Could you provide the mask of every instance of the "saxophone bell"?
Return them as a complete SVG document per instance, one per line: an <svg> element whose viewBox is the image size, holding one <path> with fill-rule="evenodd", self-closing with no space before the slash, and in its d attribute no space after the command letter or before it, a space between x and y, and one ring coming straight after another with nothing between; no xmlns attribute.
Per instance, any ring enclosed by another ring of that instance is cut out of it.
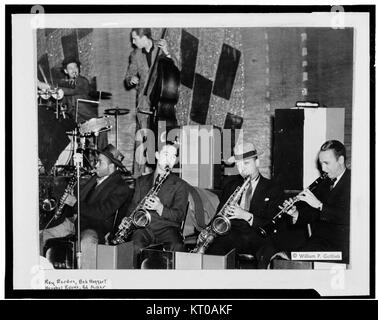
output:
<svg viewBox="0 0 378 320"><path fill-rule="evenodd" d="M47 198L43 200L41 204L43 210L47 212L51 212L55 210L57 206L57 201L53 198Z"/></svg>
<svg viewBox="0 0 378 320"><path fill-rule="evenodd" d="M215 218L212 223L212 228L216 234L220 235L224 235L228 233L231 228L231 222L229 218L224 215L220 215L216 217Z"/></svg>
<svg viewBox="0 0 378 320"><path fill-rule="evenodd" d="M138 210L137 210L133 216L133 223L136 227L143 228L149 225L151 221L151 215L147 209L142 208Z"/></svg>

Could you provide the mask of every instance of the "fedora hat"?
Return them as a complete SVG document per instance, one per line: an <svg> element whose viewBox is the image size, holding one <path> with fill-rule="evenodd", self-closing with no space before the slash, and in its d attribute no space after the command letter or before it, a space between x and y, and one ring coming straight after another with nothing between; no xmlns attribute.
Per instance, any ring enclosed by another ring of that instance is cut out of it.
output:
<svg viewBox="0 0 378 320"><path fill-rule="evenodd" d="M124 171L126 171L126 169L122 163L123 158L124 160L124 155L115 147L111 144L108 144L104 149L100 150L95 150L96 152L104 155L105 156L113 163L118 167Z"/></svg>
<svg viewBox="0 0 378 320"><path fill-rule="evenodd" d="M238 161L250 158L257 158L262 153L258 153L253 143L249 142L242 142L237 144L234 148L234 156L231 156L228 160L229 163L234 163Z"/></svg>
<svg viewBox="0 0 378 320"><path fill-rule="evenodd" d="M73 55L71 56L65 57L65 58L62 63L63 69L66 69L67 65L71 63L76 63L79 68L80 68L81 64L81 63L77 57Z"/></svg>

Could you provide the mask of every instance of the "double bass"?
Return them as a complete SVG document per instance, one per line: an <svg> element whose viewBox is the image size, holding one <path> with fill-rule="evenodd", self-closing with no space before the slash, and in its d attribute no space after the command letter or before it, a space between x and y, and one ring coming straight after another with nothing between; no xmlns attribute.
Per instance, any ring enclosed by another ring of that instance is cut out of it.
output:
<svg viewBox="0 0 378 320"><path fill-rule="evenodd" d="M146 113L145 111L141 111L141 104L147 102L149 104L150 110L147 114L149 115L148 124L148 128L152 130L155 134L157 131L157 125L159 120L166 121L167 127L173 127L177 125L175 106L177 104L179 97L180 72L173 60L160 54L161 49L158 47L155 58L151 66L145 83L143 89L143 93L141 101L139 101L137 109L141 113ZM164 28L162 32L161 39L165 37L167 32L167 28Z"/></svg>

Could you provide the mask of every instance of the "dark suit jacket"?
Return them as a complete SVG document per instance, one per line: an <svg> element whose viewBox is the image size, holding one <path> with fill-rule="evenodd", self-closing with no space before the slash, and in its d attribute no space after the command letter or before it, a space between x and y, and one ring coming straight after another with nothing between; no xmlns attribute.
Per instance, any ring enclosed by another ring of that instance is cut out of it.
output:
<svg viewBox="0 0 378 320"><path fill-rule="evenodd" d="M95 187L97 176L93 176L81 190L80 194L81 212L81 229L94 229L98 234L100 243L102 243L106 234L107 233L112 231L116 211L122 207L123 205L131 200L132 193L125 181L123 180L119 171L116 171L111 175L97 187Z"/></svg>
<svg viewBox="0 0 378 320"><path fill-rule="evenodd" d="M347 169L334 188L330 192L328 179L318 187L313 193L323 204L323 208L321 212L302 202L298 204L299 215L296 224L302 224L311 223L312 234L311 238L321 240L324 247L318 250L343 251L343 256L347 258L349 251L349 239L350 217L350 183L351 171Z"/></svg>
<svg viewBox="0 0 378 320"><path fill-rule="evenodd" d="M278 207L282 202L283 196L282 190L278 187L273 184L272 181L267 179L260 175L260 178L257 184L250 203L249 211L254 215L253 224L252 226L253 228L262 226L269 222L274 215L279 212ZM217 213L223 206L237 187L242 185L244 180L241 175L238 175L226 185L220 198L220 202L218 206ZM233 224L237 219L232 219ZM248 223L243 220L243 223L247 224Z"/></svg>
<svg viewBox="0 0 378 320"><path fill-rule="evenodd" d="M83 76L79 75L76 80L76 84L75 88L65 86L65 82L68 80L63 80L59 83L61 87L64 92L64 96L61 103L68 105L68 111L72 116L75 120L75 115L76 105L77 99L82 99L91 100L93 99L89 99L90 87L89 81ZM90 104L85 102L80 102L78 112L78 123L88 120L92 118L98 117L98 106L94 104Z"/></svg>
<svg viewBox="0 0 378 320"><path fill-rule="evenodd" d="M150 211L151 217L151 221L149 228L153 231L161 230L167 227L175 227L180 228L182 223L185 218L188 200L188 190L187 183L175 175L170 173L167 179L166 179L157 195L164 207L162 215L160 217L156 211ZM150 174L138 177L136 181L134 194L131 205L127 209L126 215L129 216L149 191L152 188L154 173L150 173Z"/></svg>

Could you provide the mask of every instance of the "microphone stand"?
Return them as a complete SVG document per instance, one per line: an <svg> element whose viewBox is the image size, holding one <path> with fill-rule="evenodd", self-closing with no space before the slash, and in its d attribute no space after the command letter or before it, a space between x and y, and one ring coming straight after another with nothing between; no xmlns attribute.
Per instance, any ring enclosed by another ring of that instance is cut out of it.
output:
<svg viewBox="0 0 378 320"><path fill-rule="evenodd" d="M80 217L81 217L80 210L80 170L83 164L83 157L82 153L78 153L77 151L78 147L76 139L77 132L77 128L75 128L74 135L75 139L74 140L74 146L75 154L73 158L74 158L74 164L76 168L77 186L77 213L78 225L77 223L78 229L78 234L77 251L76 255L77 263L77 268L81 270L81 259L82 255L81 248L81 244Z"/></svg>

